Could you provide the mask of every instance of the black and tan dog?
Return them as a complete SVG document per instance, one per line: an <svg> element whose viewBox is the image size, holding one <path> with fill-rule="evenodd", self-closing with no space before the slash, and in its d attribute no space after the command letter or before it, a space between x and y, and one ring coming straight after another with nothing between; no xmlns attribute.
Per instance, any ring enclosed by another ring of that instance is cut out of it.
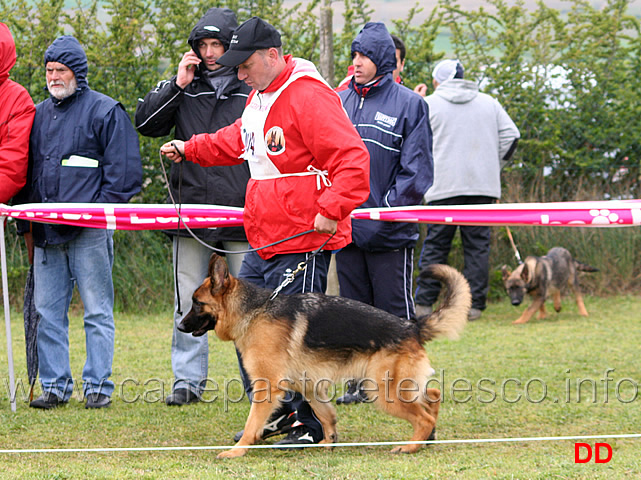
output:
<svg viewBox="0 0 641 480"><path fill-rule="evenodd" d="M546 318L545 303L548 296L552 296L555 311L559 312L561 308L561 294L568 288L573 291L580 315L588 316L578 282L578 271L594 272L599 270L590 266L574 260L567 249L560 247L554 247L548 251L546 255L541 257L528 256L523 263L512 272L505 264L501 269L505 287L513 305L517 306L521 304L527 292L532 298L533 302L513 324L520 324L528 322L536 311L539 311L538 319Z"/></svg>
<svg viewBox="0 0 641 480"><path fill-rule="evenodd" d="M270 300L271 291L259 288L246 281L232 277L223 258L213 254L209 264L209 275L193 295L193 308L180 324L179 330L200 336L213 329L221 340L232 340L240 352L249 377L253 379L254 397L243 435L233 449L218 454L220 459L244 455L248 449L242 447L251 445L260 439L263 426L287 390L299 391L309 401L324 430L323 444L337 442L335 409L328 398L328 387L352 378L368 379L367 389L370 400L386 412L409 421L415 429L411 441L426 441L434 430L438 415L441 397L438 389L425 387L433 371L422 344L439 336L456 338L465 325L471 302L469 287L463 276L451 267L436 264L420 274L439 279L446 285L448 292L442 306L431 315L415 321L409 321L362 303L344 298L314 293L287 295L281 294ZM409 444L394 448L395 452L412 453L420 449L420 444Z"/></svg>

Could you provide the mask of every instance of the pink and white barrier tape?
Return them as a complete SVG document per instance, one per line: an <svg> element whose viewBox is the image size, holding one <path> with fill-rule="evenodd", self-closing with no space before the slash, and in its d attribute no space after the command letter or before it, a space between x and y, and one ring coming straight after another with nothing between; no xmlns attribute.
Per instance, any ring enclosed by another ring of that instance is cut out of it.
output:
<svg viewBox="0 0 641 480"><path fill-rule="evenodd" d="M0 205L0 215L25 220L50 223L117 230L147 230L172 229L177 227L180 220L173 205L161 204L110 204L50 203L48 204L26 204L14 206ZM180 210L180 218L190 229L201 228L237 226L243 226L243 208L235 207L204 205L191 205L183 204Z"/></svg>
<svg viewBox="0 0 641 480"><path fill-rule="evenodd" d="M352 212L352 218L400 222L465 225L506 226L561 226L608 227L641 225L641 199L618 201L596 201L541 203L528 203L446 206L426 206L359 209Z"/></svg>
<svg viewBox="0 0 641 480"><path fill-rule="evenodd" d="M448 206L423 206L359 209L352 212L352 218L400 222L465 225L510 226L569 226L602 227L641 226L641 199L634 200L497 204ZM14 206L0 205L0 215L24 220L98 228L125 230L148 230L178 228L179 219L174 206L166 204L100 204L52 203L48 204L27 204ZM243 209L238 207L184 204L180 211L183 222L192 229L243 225Z"/></svg>

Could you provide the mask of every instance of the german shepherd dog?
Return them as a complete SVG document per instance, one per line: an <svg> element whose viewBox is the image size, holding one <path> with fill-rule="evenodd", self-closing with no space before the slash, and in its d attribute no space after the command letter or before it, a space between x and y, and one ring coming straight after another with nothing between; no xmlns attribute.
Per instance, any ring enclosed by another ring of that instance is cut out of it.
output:
<svg viewBox="0 0 641 480"><path fill-rule="evenodd" d="M355 300L316 293L270 296L272 292L230 275L225 260L214 253L210 258L208 276L193 295L193 307L177 328L198 337L213 329L222 341L233 341L241 354L246 369L253 382L254 397L242 436L233 449L220 453L218 458L229 458L244 455L248 449L243 447L256 443L268 418L288 390L298 391L308 400L323 428L324 438L320 443L329 444L337 442L336 413L327 393L330 385L353 378L366 379L377 384L376 396L372 394L374 387L367 389L370 400L387 413L410 421L414 430L411 441L426 441L434 431L441 401L440 390L427 387L428 378L434 373L422 344L436 337L456 338L464 328L471 303L470 287L459 271L444 265L434 265L421 273L437 279L445 284L448 291L441 307L432 314L414 321L406 320ZM394 452L413 453L420 449L420 443L395 447Z"/></svg>
<svg viewBox="0 0 641 480"><path fill-rule="evenodd" d="M588 316L578 282L578 271L593 272L598 271L598 269L574 260L567 249L560 247L554 247L548 251L546 255L541 257L528 256L523 263L512 272L505 264L501 269L504 285L513 305L517 306L521 304L527 291L534 301L513 324L522 324L528 322L537 310L539 310L538 319L546 318L545 302L548 296L552 296L555 312L561 312L561 295L568 287L573 291L580 315Z"/></svg>

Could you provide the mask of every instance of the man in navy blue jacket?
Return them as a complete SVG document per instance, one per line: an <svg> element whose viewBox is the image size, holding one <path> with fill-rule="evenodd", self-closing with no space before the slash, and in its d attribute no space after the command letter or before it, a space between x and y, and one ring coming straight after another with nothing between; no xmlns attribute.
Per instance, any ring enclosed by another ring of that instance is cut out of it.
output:
<svg viewBox="0 0 641 480"><path fill-rule="evenodd" d="M21 201L45 203L71 202L76 203L125 203L141 189L142 169L137 135L123 106L111 98L90 89L86 78L88 70L87 56L75 37L63 36L56 39L45 52L46 83L51 97L36 106L36 112L30 139L30 178L21 194ZM40 320L37 339L40 377L44 394L30 403L31 407L49 409L68 402L73 390L74 381L69 365L68 311L73 289L76 284L83 302L87 357L82 374L86 408L102 408L110 405L114 384L110 379L114 349L113 289L112 276L113 254L113 231L33 222L31 232L35 246L34 259L34 301Z"/></svg>
<svg viewBox="0 0 641 480"><path fill-rule="evenodd" d="M424 192L431 186L433 178L432 145L432 134L429 122L427 106L420 96L394 81L392 74L396 67L396 47L384 24L379 22L368 22L353 42L351 47L354 69L354 75L347 89L339 92L347 113L361 136L370 153L370 195L363 208L404 206L421 204ZM364 302L404 318L411 318L415 315L412 296L413 251L419 236L417 224L386 222L370 220L352 220L353 243L336 254L336 262L341 295ZM338 399L337 403L352 403L363 399L353 384L348 394Z"/></svg>

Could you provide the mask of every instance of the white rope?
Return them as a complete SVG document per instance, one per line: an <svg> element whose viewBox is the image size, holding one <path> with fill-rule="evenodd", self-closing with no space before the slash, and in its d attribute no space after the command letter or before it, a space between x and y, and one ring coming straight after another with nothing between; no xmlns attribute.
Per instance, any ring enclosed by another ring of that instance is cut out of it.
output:
<svg viewBox="0 0 641 480"><path fill-rule="evenodd" d="M8 454L15 453L19 454L32 453L85 453L90 452L101 453L155 451L226 450L235 448L260 449L316 448L390 446L413 445L461 444L486 443L527 442L580 440L641 438L641 434L607 434L605 435L561 436L539 437L527 437L475 439L464 439L394 442L364 442L320 444L284 445L253 445L237 447L233 446L185 446L151 447L124 447L102 448L52 448L30 449L0 449L0 454Z"/></svg>

